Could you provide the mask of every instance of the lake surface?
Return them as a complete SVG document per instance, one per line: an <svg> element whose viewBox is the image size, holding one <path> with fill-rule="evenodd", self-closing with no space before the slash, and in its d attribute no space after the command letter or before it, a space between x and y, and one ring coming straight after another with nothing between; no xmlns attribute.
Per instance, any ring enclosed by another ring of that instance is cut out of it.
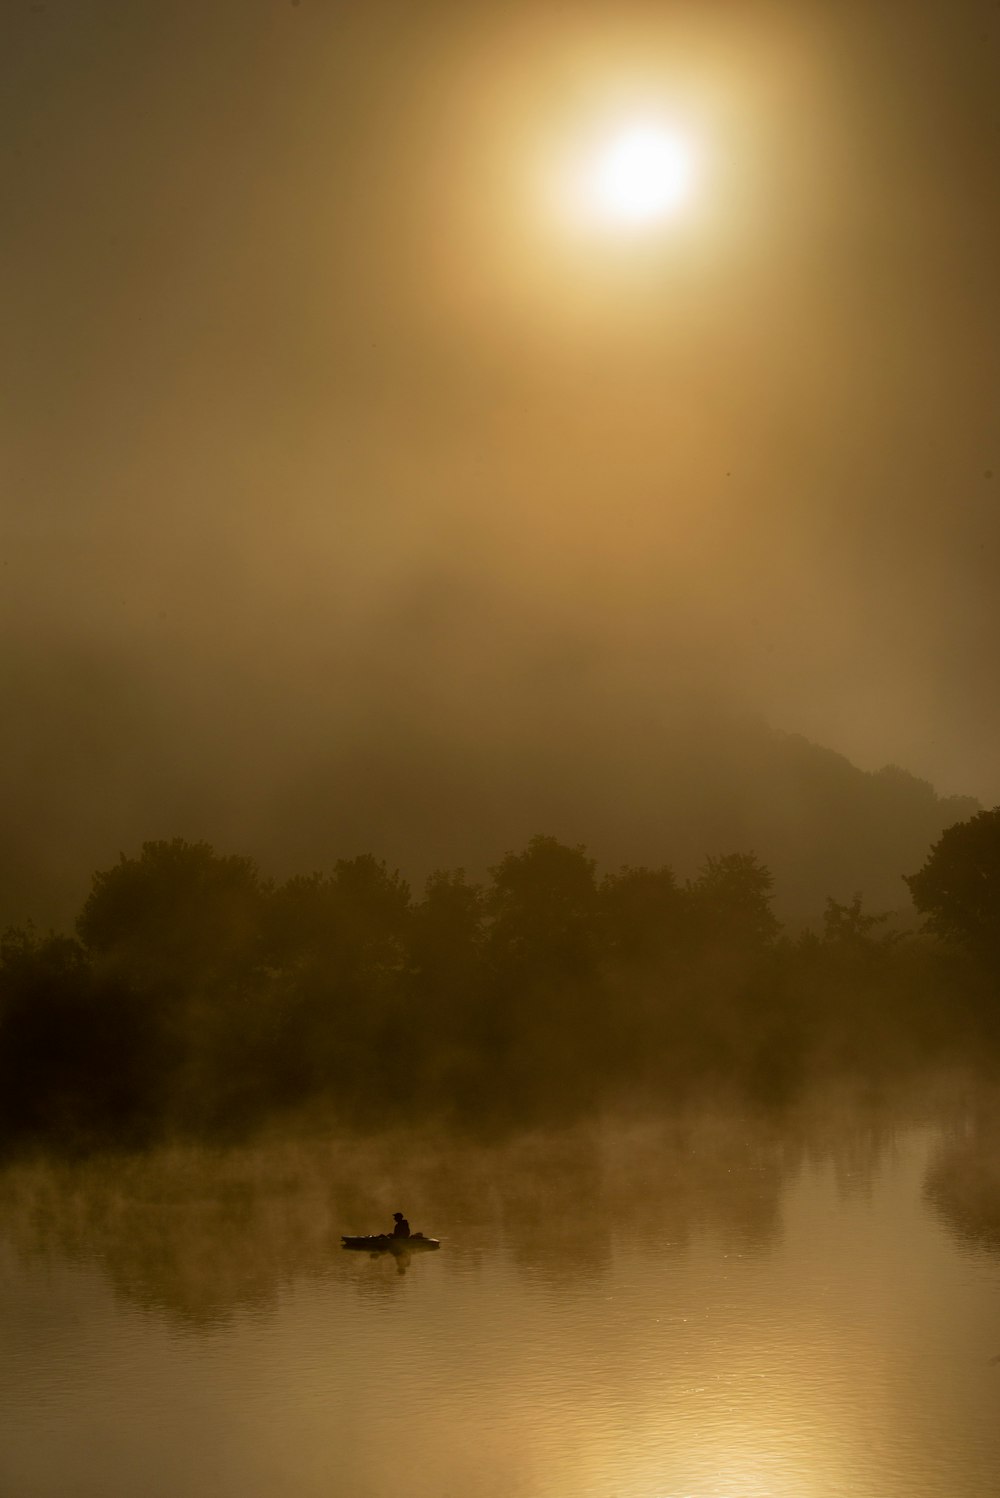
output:
<svg viewBox="0 0 1000 1498"><path fill-rule="evenodd" d="M996 1114L980 1103L929 1107L828 1097L775 1118L703 1107L668 1119L620 1119L487 1145L397 1136L366 1142L320 1139L228 1151L172 1148L140 1161L10 1167L0 1182L0 1493L6 1498L480 1498L992 1498L1000 1492L1000 1218ZM339 1234L380 1230L399 1207L444 1245L405 1263L341 1251Z"/></svg>

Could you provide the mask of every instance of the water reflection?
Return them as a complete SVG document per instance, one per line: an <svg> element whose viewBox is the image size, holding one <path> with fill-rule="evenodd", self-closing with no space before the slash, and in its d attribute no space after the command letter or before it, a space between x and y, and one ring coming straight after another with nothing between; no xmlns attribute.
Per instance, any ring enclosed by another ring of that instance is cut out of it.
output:
<svg viewBox="0 0 1000 1498"><path fill-rule="evenodd" d="M282 1285L294 1278L322 1275L339 1240L331 1197L318 1170L307 1171L282 1148L224 1154L190 1148L159 1151L147 1157L71 1166L43 1164L11 1169L3 1183L2 1204L8 1237L26 1260L88 1262L100 1265L118 1296L197 1331L225 1324L239 1311L267 1312L275 1307Z"/></svg>
<svg viewBox="0 0 1000 1498"><path fill-rule="evenodd" d="M173 1148L140 1159L22 1165L0 1177L0 1381L8 1423L0 1441L0 1492L42 1498L272 1498L335 1498L339 1493L477 1498L843 1498L994 1498L1000 1451L996 1414L996 1266L983 1253L959 1254L930 1212L982 1218L988 1157L998 1141L994 1113L912 1100L827 1096L779 1115L713 1106L483 1143L439 1137L273 1139L252 1150ZM400 1204L443 1248L410 1259L343 1252L339 1235L379 1227Z"/></svg>
<svg viewBox="0 0 1000 1498"><path fill-rule="evenodd" d="M686 1253L695 1237L709 1235L733 1257L767 1254L781 1238L781 1199L788 1179L806 1163L831 1162L842 1194L866 1190L896 1127L892 1109L825 1101L781 1116L705 1109L659 1118L618 1119L483 1145L448 1138L395 1135L372 1139L275 1139L252 1148L211 1149L180 1145L144 1156L67 1164L39 1162L9 1168L0 1179L3 1233L26 1263L58 1259L99 1265L119 1297L195 1331L220 1327L244 1312L273 1312L285 1287L343 1271L342 1257L361 1259L348 1270L361 1290L408 1273L413 1256L386 1256L388 1264L340 1252L341 1233L388 1220L387 1205L405 1198L415 1218L443 1241L444 1273L466 1272L496 1253L538 1285L597 1284L609 1271L617 1247L633 1248L661 1259Z"/></svg>
<svg viewBox="0 0 1000 1498"><path fill-rule="evenodd" d="M978 1097L966 1115L955 1124L946 1136L929 1168L925 1187L926 1197L948 1228L964 1243L1000 1256L1000 1107L991 1095Z"/></svg>

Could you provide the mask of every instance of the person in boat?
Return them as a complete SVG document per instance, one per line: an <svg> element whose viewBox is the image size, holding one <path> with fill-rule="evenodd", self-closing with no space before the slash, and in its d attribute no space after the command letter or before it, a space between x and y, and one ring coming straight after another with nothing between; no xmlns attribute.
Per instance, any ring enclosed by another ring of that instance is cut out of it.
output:
<svg viewBox="0 0 1000 1498"><path fill-rule="evenodd" d="M393 1215L394 1220L393 1237L406 1238L410 1238L410 1227L408 1222L402 1213L397 1211Z"/></svg>

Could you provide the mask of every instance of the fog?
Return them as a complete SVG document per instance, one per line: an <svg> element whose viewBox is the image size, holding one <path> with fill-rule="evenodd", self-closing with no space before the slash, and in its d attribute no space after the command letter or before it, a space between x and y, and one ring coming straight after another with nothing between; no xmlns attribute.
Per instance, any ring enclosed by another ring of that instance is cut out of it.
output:
<svg viewBox="0 0 1000 1498"><path fill-rule="evenodd" d="M10 0L0 8L0 692L0 1299L0 1489L47 1498L373 1494L756 1493L985 1498L996 1491L997 1058L1000 1053L1000 707L990 646L998 634L999 9L988 0L620 0ZM690 190L655 213L598 210L594 164L638 125L690 162ZM442 1251L345 1252L342 1235L386 1234L400 1211Z"/></svg>
<svg viewBox="0 0 1000 1498"><path fill-rule="evenodd" d="M480 868L537 830L589 843L608 864L652 856L692 867L704 853L767 840L770 823L797 815L769 730L802 735L870 771L895 762L944 793L999 800L992 662L981 646L995 628L997 211L993 183L995 10L968 0L956 6L557 6L272 4L52 4L5 8L3 130L10 212L4 236L3 591L5 918L64 921L80 903L91 871L148 836L199 836L253 853L281 874L370 848L419 877L441 862ZM634 99L664 101L699 143L702 177L690 213L645 242L569 232L544 194L544 176L560 153ZM940 811L881 863L820 848L805 806L801 839L774 837L779 888L793 887L811 857L810 895L885 887L954 816Z"/></svg>
<svg viewBox="0 0 1000 1498"><path fill-rule="evenodd" d="M962 1127L967 1116L958 1079L941 1077L919 1099L895 1088L876 1095L844 1087L819 1089L793 1108L776 1112L710 1099L653 1114L635 1110L485 1142L418 1127L370 1134L319 1131L307 1121L247 1146L220 1148L176 1144L137 1158L95 1156L85 1163L23 1162L0 1172L6 1238L22 1260L100 1267L118 1296L194 1332L210 1332L246 1313L273 1315L289 1283L328 1276L341 1252L340 1234L383 1229L402 1200L414 1224L442 1235L450 1273L470 1271L501 1242L514 1267L537 1283L598 1285L610 1266L614 1236L625 1234L633 1245L679 1261L705 1236L736 1255L765 1255L782 1239L781 1194L803 1166L830 1165L844 1198L868 1191L900 1125L933 1115ZM398 1272L391 1258L375 1272L364 1257L357 1264L358 1293L377 1294Z"/></svg>
<svg viewBox="0 0 1000 1498"><path fill-rule="evenodd" d="M828 1087L779 1110L712 1098L616 1112L485 1141L415 1124L370 1134L307 1125L231 1147L179 1142L134 1156L23 1160L0 1168L0 1291L6 1328L0 1355L5 1393L0 1472L10 1493L248 1494L394 1493L401 1473L419 1498L457 1487L471 1494L638 1491L795 1493L992 1494L997 1466L996 1218L987 1157L997 1142L989 1090L940 1076L915 1088ZM439 1253L344 1252L338 1235L386 1228L398 1210L441 1240Z"/></svg>

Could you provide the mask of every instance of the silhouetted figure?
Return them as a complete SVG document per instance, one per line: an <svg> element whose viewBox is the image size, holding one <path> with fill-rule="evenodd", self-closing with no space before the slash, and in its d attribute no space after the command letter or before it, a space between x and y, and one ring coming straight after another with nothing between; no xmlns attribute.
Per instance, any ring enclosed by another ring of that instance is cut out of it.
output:
<svg viewBox="0 0 1000 1498"><path fill-rule="evenodd" d="M408 1222L400 1211L393 1214L394 1220L393 1237L410 1238L410 1227Z"/></svg>

